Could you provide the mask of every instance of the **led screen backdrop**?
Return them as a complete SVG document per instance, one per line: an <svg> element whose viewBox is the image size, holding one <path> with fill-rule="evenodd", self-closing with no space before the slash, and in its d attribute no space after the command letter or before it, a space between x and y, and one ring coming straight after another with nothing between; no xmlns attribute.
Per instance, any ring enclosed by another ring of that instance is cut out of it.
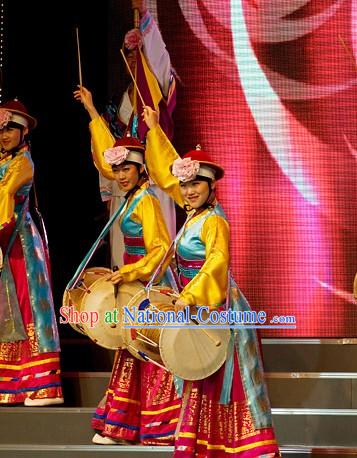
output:
<svg viewBox="0 0 357 458"><path fill-rule="evenodd" d="M267 310L268 315L295 315L298 323L295 330L264 330L263 336L328 337L357 337L357 315L352 293L353 278L357 267L357 135L356 122L357 68L353 57L357 51L357 1L348 0L147 0L148 5L157 18L178 78L178 103L175 115L175 146L181 153L199 144L226 168L226 176L219 184L219 197L230 219L232 267L235 278L255 310Z"/></svg>

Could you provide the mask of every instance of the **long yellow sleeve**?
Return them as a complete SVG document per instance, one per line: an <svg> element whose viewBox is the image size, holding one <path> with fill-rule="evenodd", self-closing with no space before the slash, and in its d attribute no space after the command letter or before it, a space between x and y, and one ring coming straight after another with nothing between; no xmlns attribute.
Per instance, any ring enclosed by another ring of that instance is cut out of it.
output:
<svg viewBox="0 0 357 458"><path fill-rule="evenodd" d="M23 185L31 181L34 173L33 164L29 158L23 154L20 154L13 159L12 159L9 167L3 178L0 182L0 228L5 224L11 220L14 215L15 201L15 194Z"/></svg>
<svg viewBox="0 0 357 458"><path fill-rule="evenodd" d="M149 195L145 195L141 200L133 212L132 217L135 221L142 224L143 232L143 237L147 254L137 262L119 268L125 282L137 280L149 281L155 270L164 256L170 244L170 239L166 225L164 220L159 202L154 196Z"/></svg>
<svg viewBox="0 0 357 458"><path fill-rule="evenodd" d="M185 204L180 191L179 180L171 174L170 168L175 160L180 157L159 125L157 126L149 130L147 137L145 157L146 164L150 176L157 185L171 196L179 206L183 207Z"/></svg>
<svg viewBox="0 0 357 458"><path fill-rule="evenodd" d="M99 116L90 122L89 127L91 135L92 145L93 160L96 167L103 176L111 180L114 180L114 175L111 166L105 162L104 157L104 151L109 148L114 147L115 139L108 128L104 121L102 117Z"/></svg>
<svg viewBox="0 0 357 458"><path fill-rule="evenodd" d="M228 277L229 257L229 226L227 221L219 215L214 215L207 218L202 228L201 239L206 248L206 260L199 272L185 287L180 294L181 299L190 305L208 306L214 308L220 305L224 302L226 295Z"/></svg>

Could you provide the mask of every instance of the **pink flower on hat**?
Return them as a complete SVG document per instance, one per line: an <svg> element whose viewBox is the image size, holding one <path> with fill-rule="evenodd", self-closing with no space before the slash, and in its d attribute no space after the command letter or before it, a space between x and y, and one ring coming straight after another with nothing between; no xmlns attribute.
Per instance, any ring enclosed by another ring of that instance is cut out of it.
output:
<svg viewBox="0 0 357 458"><path fill-rule="evenodd" d="M0 108L0 129L3 129L8 123L11 119L12 118L12 114L11 112L6 110L7 109Z"/></svg>
<svg viewBox="0 0 357 458"><path fill-rule="evenodd" d="M143 43L141 34L139 30L137 29L133 29L129 31L128 31L125 36L124 41L125 48L129 50L133 50L139 48L139 49L142 47Z"/></svg>
<svg viewBox="0 0 357 458"><path fill-rule="evenodd" d="M177 158L173 163L172 170L172 174L176 177L182 182L187 182L195 179L200 167L200 163L196 160L192 160L191 158L183 158L185 159Z"/></svg>
<svg viewBox="0 0 357 458"><path fill-rule="evenodd" d="M128 155L130 151L126 148L122 146L118 146L116 147L108 148L104 153L104 158L107 163L111 165L119 165L123 163L127 158Z"/></svg>

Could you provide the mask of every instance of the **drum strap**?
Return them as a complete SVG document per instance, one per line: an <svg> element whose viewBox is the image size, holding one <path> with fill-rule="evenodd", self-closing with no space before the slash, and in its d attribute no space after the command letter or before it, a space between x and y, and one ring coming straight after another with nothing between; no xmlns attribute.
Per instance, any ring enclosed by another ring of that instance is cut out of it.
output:
<svg viewBox="0 0 357 458"><path fill-rule="evenodd" d="M177 425L175 432L175 437L176 441L178 439L184 415L190 395L192 386L192 381L186 381L182 402L182 405Z"/></svg>
<svg viewBox="0 0 357 458"><path fill-rule="evenodd" d="M5 253L4 253L2 270L0 274L0 321L2 324L0 331L0 342L7 342L22 341L27 339L27 336L23 322L15 284L9 259L9 254L17 236L18 236L20 225L24 223L27 211L28 211L28 198L27 198L17 218L16 224L12 234Z"/></svg>
<svg viewBox="0 0 357 458"><path fill-rule="evenodd" d="M82 275L87 265L91 259L98 247L101 243L109 231L115 220L121 216L124 212L129 201L125 200L111 217L106 225L101 232L99 236L90 249L77 269L73 277L66 286L66 290L70 290L74 288L78 282Z"/></svg>
<svg viewBox="0 0 357 458"><path fill-rule="evenodd" d="M169 256L172 257L174 253L174 249L178 241L181 237L183 233L188 222L196 215L194 214L189 215L184 224L184 225L179 232L176 237L171 243L165 254L154 272L151 278L144 289L149 292L161 271L164 264L167 260ZM177 292L179 292L179 287L176 280L175 276L170 266L169 266L167 270L172 288Z"/></svg>
<svg viewBox="0 0 357 458"><path fill-rule="evenodd" d="M234 347L235 349L234 343L235 339L234 334L231 329L231 335L227 350L227 355L225 363L224 371L223 382L220 395L220 399L219 403L226 405L231 401L231 392L233 379L234 361Z"/></svg>
<svg viewBox="0 0 357 458"><path fill-rule="evenodd" d="M222 387L220 397L220 403L226 405L230 402L231 398L231 392L233 379L234 361L234 349L235 335L234 330L230 329L231 333L230 339L227 350L227 355L225 365ZM229 268L228 271L228 277L225 308L227 311L231 306L231 280L232 278L231 273Z"/></svg>

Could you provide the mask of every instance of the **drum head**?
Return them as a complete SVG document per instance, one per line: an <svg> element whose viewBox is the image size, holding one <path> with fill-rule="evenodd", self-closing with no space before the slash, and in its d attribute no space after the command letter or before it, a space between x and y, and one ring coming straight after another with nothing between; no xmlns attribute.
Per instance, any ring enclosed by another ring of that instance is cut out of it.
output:
<svg viewBox="0 0 357 458"><path fill-rule="evenodd" d="M69 290L71 291L65 290L64 293L62 303L63 306L72 307L72 306L77 310L79 311L79 306L78 308L77 304L80 305L82 301L83 295L83 294L82 290L80 290L76 288L77 289ZM86 335L85 331L82 326L81 324L69 321L70 326L76 331L84 335Z"/></svg>
<svg viewBox="0 0 357 458"><path fill-rule="evenodd" d="M119 287L117 297L117 307L121 309L125 306L129 306L128 305L135 295L143 291L144 286L143 285L140 281L134 281L132 282L124 283Z"/></svg>
<svg viewBox="0 0 357 458"><path fill-rule="evenodd" d="M161 329L144 329L145 334L153 341L153 344L147 343L144 338L140 335L140 329L136 328L123 328L123 337L125 345L129 352L138 359L145 361L145 358L141 357L139 352L143 353L148 357L161 364L162 364L162 361L160 353L159 344ZM150 289L149 298L151 306L155 306L161 310L173 309L174 307L172 301L179 296L171 288L155 286ZM133 307L139 308L140 304L147 299L147 292L142 285L140 290L131 300L128 304L128 309L133 309ZM138 326L138 322L133 321L130 325Z"/></svg>
<svg viewBox="0 0 357 458"><path fill-rule="evenodd" d="M142 289L142 284L138 282L125 283L118 288L117 300L115 300L114 291L114 285L108 281L106 276L97 280L91 287L91 293L84 298L83 310L87 312L97 311L99 319L96 325L91 328L85 325L84 326L86 334L97 344L105 348L115 350L119 348L124 348L122 330L122 309L130 300L138 290Z"/></svg>
<svg viewBox="0 0 357 458"><path fill-rule="evenodd" d="M118 312L114 312L116 309L113 284L105 278L102 278L94 282L91 288L91 293L86 295L83 302L82 311L90 313L96 312L98 315L98 321L92 328L87 324L83 324L87 336L97 344L105 348L115 350L122 346L122 338L120 324L120 317Z"/></svg>
<svg viewBox="0 0 357 458"><path fill-rule="evenodd" d="M70 290L65 290L63 295L62 304L64 306L70 307L74 307L75 311L81 312L83 308L83 303L86 296L90 294L92 284L105 275L109 275L112 271L110 269L102 267L93 267L85 270L82 275L82 280L81 284L77 287ZM82 323L75 323L69 322L69 323L73 329L82 334L87 335L87 333Z"/></svg>
<svg viewBox="0 0 357 458"><path fill-rule="evenodd" d="M230 337L230 329L214 329L214 326L208 329L200 329L199 325L192 324L192 326L181 328L164 328L161 333L160 338L160 350L162 361L169 371L185 380L200 380L205 378L216 372L224 363L226 359L227 349Z"/></svg>

